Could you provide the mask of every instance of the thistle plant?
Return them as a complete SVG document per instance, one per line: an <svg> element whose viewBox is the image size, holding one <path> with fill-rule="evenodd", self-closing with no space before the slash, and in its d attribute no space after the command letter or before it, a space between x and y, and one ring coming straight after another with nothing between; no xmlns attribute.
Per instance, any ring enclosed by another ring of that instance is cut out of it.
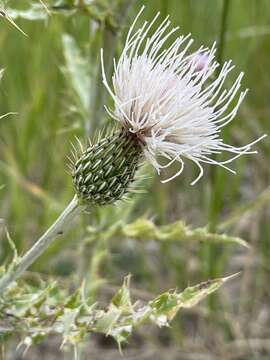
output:
<svg viewBox="0 0 270 360"><path fill-rule="evenodd" d="M72 345L75 349L75 359L77 359L76 350L79 344L83 342L87 335L93 333L99 333L113 338L117 341L120 350L123 343L127 340L134 330L143 325L149 323L155 324L159 327L168 327L178 312L182 309L194 307L206 297L219 289L222 285L234 277L218 278L185 288L183 291L173 290L164 293L146 302L132 301L130 289L130 275L125 278L122 286L113 296L106 310L98 308L96 304L92 304L91 299L85 296L85 290L83 286L70 295L57 286L57 283L44 284L39 288L26 286L22 287L16 284L4 294L4 301L0 303L0 310L2 314L12 314L12 320L1 325L1 334L23 333L25 337L20 344L25 346L24 354L31 345L38 343L49 335L60 335L62 339L61 349L64 345Z"/></svg>
<svg viewBox="0 0 270 360"><path fill-rule="evenodd" d="M150 23L146 22L136 30L136 24L143 10L142 9L129 29L123 51L118 62L114 61L114 71L111 87L106 77L103 58L105 50L101 50L102 78L105 86L114 101L114 110L106 108L110 117L117 121L113 131L74 155L71 170L76 195L68 206L56 221L25 255L14 264L0 280L0 291L5 290L49 245L56 237L63 234L73 218L87 207L110 204L121 199L128 193L135 178L137 169L143 160L150 162L160 175L161 170L171 167L175 163L179 163L179 168L171 177L161 180L167 182L184 172L184 158L192 161L199 167L199 173L191 184L194 185L204 174L203 164L217 165L235 173L227 165L241 155L256 153L250 148L266 135L264 135L247 145L239 147L225 144L221 136L221 130L234 119L247 91L239 92L243 73L239 75L228 90L223 88L225 80L234 67L231 61L225 62L222 66L215 60L216 44L209 48L201 47L196 51L191 51L192 40L189 36L177 36L178 28L170 29L170 21L168 17L158 23L159 13ZM227 160L218 161L215 156L223 152L230 154ZM198 66L198 56L204 59L204 66ZM219 67L218 75L214 77Z"/></svg>

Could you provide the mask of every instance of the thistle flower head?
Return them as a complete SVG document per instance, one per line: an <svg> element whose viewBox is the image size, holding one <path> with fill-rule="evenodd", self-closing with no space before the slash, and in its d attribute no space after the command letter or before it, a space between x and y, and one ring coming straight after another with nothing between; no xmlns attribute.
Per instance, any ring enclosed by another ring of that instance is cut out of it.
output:
<svg viewBox="0 0 270 360"><path fill-rule="evenodd" d="M245 146L237 147L225 144L221 136L221 130L234 119L247 91L239 92L243 73L238 76L229 89L223 89L224 82L234 67L230 61L224 63L216 76L219 65L215 58L215 43L211 49L201 47L195 52L190 50L193 41L189 35L176 37L173 41L170 41L179 28L171 28L168 17L157 25L159 14L149 23L145 22L141 27L135 30L136 23L142 11L141 10L129 30L123 51L118 62L114 61L114 71L111 88L106 78L103 59L103 50L101 50L102 80L114 101L114 110L106 110L120 124L120 128L87 148L76 158L72 166L73 184L78 195L83 201L101 205L111 203L123 197L128 192L143 154L159 173L163 169L169 167L175 162L179 163L179 169L172 177L163 181L168 181L181 174L184 168L184 158L193 161L199 168L199 174L191 184L195 184L203 175L203 164L218 165L234 173L227 165L241 155L253 153L250 147L264 136ZM231 155L224 161L218 161L214 155L226 152Z"/></svg>
<svg viewBox="0 0 270 360"><path fill-rule="evenodd" d="M171 166L175 162L179 162L180 168L168 181L181 174L184 168L184 159L188 159L194 162L199 168L199 174L191 184L195 184L202 176L204 171L202 164L218 165L234 173L235 172L226 165L241 155L253 153L251 146L262 138L242 147L237 147L224 143L220 131L235 118L239 107L248 90L239 92L243 73L240 73L229 89L223 89L225 80L234 67L231 61L227 61L219 69L218 74L215 78L219 65L215 58L216 49L215 44L210 48L201 47L195 52L190 51L192 40L189 35L176 37L171 41L179 28L170 28L170 22L168 17L158 24L159 13L150 23L146 22L135 31L138 18L141 14L143 8L137 16L128 33L123 51L118 61L114 63L114 71L111 88L106 78L103 59L103 49L101 53L103 82L113 99L115 107L113 111L107 109L108 113L128 132L132 134L140 146L145 156L160 174L161 169ZM226 161L219 161L215 159L215 155L225 151L231 155Z"/></svg>

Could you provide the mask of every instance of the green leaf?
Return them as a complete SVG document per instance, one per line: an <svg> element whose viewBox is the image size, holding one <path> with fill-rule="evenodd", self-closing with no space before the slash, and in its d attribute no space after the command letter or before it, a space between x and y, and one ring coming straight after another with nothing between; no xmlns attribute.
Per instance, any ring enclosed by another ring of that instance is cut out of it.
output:
<svg viewBox="0 0 270 360"><path fill-rule="evenodd" d="M69 344L75 346L81 343L86 335L91 332L101 333L112 336L117 342L121 351L121 345L132 333L135 328L146 322L152 322L160 327L168 326L180 309L193 307L216 290L235 275L224 278L210 280L194 286L188 287L183 292L171 291L165 292L144 305L140 301L132 304L130 296L130 275L125 278L122 286L113 297L107 310L98 309L97 304L87 305L88 299L83 297L83 286L66 299L67 293L58 289L56 284L50 284L41 290L21 284L14 287L6 293L0 308L2 325L2 333L18 331L25 335L24 344L29 347L34 343L41 340L50 334L62 334L62 345ZM12 321L7 322L6 313Z"/></svg>
<svg viewBox="0 0 270 360"><path fill-rule="evenodd" d="M116 307L121 309L124 310L130 311L132 309L132 305L130 295L130 275L125 277L124 281L122 286L114 296L112 299L111 303Z"/></svg>
<svg viewBox="0 0 270 360"><path fill-rule="evenodd" d="M207 281L194 286L188 287L182 292L178 293L175 291L171 292L167 292L162 294L152 301L149 304L153 311L152 319L160 326L167 325L175 316L180 309L181 308L190 308L196 305L206 297L211 294L215 291L219 289L226 281L233 278L239 274L237 274L223 278L219 278L212 280Z"/></svg>
<svg viewBox="0 0 270 360"><path fill-rule="evenodd" d="M65 307L70 309L74 309L78 307L81 303L81 288L79 288L69 297L65 303Z"/></svg>
<svg viewBox="0 0 270 360"><path fill-rule="evenodd" d="M126 225L122 225L122 232L124 236L134 238L140 240L147 240L170 241L192 241L205 242L224 243L228 243L237 244L248 248L248 244L244 240L237 237L233 237L223 234L217 234L208 232L206 228L190 229L184 222L180 221L175 222L170 224L157 227L152 221L144 218L140 218L131 223Z"/></svg>
<svg viewBox="0 0 270 360"><path fill-rule="evenodd" d="M74 39L69 34L64 34L62 37L63 48L66 65L62 69L65 75L68 80L73 91L77 99L77 105L79 109L81 109L84 115L88 114L89 101L90 85L90 75L89 62L82 55Z"/></svg>
<svg viewBox="0 0 270 360"><path fill-rule="evenodd" d="M106 312L101 313L102 316L98 319L96 324L95 327L96 331L99 332L109 335L111 334L113 328L116 327L117 322L119 319L121 315L121 310L113 306L110 306L109 310Z"/></svg>

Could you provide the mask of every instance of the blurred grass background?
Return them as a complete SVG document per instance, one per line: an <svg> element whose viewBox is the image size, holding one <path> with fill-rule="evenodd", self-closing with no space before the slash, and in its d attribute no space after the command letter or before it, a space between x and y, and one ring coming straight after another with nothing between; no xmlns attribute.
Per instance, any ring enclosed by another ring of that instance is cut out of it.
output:
<svg viewBox="0 0 270 360"><path fill-rule="evenodd" d="M33 266L27 276L31 277L35 271L45 277L55 276L66 286L76 286L82 278L86 278L94 300L102 299L121 283L123 276L129 273L133 274L134 296L147 298L175 286L181 287L211 278L242 271L241 277L195 310L178 316L170 329L159 332L151 328L134 338L124 351L124 358L145 359L270 359L270 296L268 284L270 279L269 212L270 189L269 184L269 138L256 145L259 154L240 158L233 165L239 173L235 176L222 170L208 167L202 180L193 187L189 186L197 170L189 163L183 176L166 185L148 168L143 171L152 177L144 182L147 193L134 196L131 203L94 210L80 218L69 235L55 243ZM109 69L111 55L120 53L124 35L140 6L147 5L143 17L150 19L160 10L162 17L170 13L173 26L179 26L182 33L192 33L197 48L202 44L210 46L217 40L220 60L232 59L236 65L234 76L243 70L245 75L242 87L251 89L236 118L225 131L224 136L229 143L243 145L265 133L269 134L270 54L270 0L154 0L129 2L114 0L93 2L100 3L105 20L98 22L83 11L49 16L47 21L32 21L16 18L16 23L28 34L27 38L14 29L5 19L1 18L0 46L1 50L0 67L6 70L0 88L0 108L2 114L11 111L19 113L0 120L0 171L1 177L0 212L19 251L25 251L65 206L73 194L71 179L67 172L66 157L70 152L70 142L77 136L83 140L110 121L100 105L110 101L99 83L99 49L103 45ZM213 232L219 232L244 238L251 246L249 250L240 246L207 242L161 242L142 238L138 240L123 236L105 236L103 232L119 220L128 223L142 217L152 219L158 226L180 220L193 227L206 226ZM107 339L92 336L82 352L86 359L119 359L116 346ZM58 351L55 340L28 352L26 359L43 359L65 358ZM0 258L3 263L12 255L4 235L1 240ZM7 7L26 9L30 2L10 0ZM115 25L112 30L106 21L108 14L114 16ZM10 359L17 359L11 344ZM93 229L104 235L92 237ZM81 97L73 89L81 89Z"/></svg>

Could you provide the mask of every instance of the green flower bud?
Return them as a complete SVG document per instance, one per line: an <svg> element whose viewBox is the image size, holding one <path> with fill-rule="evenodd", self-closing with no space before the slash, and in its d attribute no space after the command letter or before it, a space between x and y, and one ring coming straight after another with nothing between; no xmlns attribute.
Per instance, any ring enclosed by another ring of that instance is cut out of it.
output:
<svg viewBox="0 0 270 360"><path fill-rule="evenodd" d="M78 197L85 203L89 203L99 205L104 205L112 203L121 198L128 192L130 185L134 180L135 174L140 162L142 151L137 139L134 135L124 130L118 130L112 134L103 138L95 144L88 147L84 150L79 158L74 162L72 171L73 183Z"/></svg>

